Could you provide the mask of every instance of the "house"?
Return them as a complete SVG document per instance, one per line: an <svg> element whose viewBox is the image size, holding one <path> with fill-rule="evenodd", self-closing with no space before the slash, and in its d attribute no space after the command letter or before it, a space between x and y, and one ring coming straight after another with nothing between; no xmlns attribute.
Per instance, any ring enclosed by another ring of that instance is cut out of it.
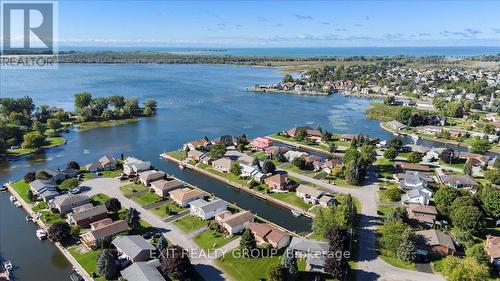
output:
<svg viewBox="0 0 500 281"><path fill-rule="evenodd" d="M232 160L228 158L221 158L212 162L212 166L217 170L224 173L228 173L230 171L232 163Z"/></svg>
<svg viewBox="0 0 500 281"><path fill-rule="evenodd" d="M415 204L428 205L430 201L431 195L432 197L432 192L431 190L424 187L420 187L422 188L417 188L407 191L401 198L402 202L406 204Z"/></svg>
<svg viewBox="0 0 500 281"><path fill-rule="evenodd" d="M86 165L85 166L85 171L92 173L96 172L101 170L101 164L98 162L92 162L94 163L90 163Z"/></svg>
<svg viewBox="0 0 500 281"><path fill-rule="evenodd" d="M46 180L40 180L36 180L29 183L30 188L35 196L47 202L59 195L59 192L57 192L57 186L50 181Z"/></svg>
<svg viewBox="0 0 500 281"><path fill-rule="evenodd" d="M256 181L261 182L265 177L265 176L258 168L243 164L240 163L240 170L241 172L240 176L244 178L250 178Z"/></svg>
<svg viewBox="0 0 500 281"><path fill-rule="evenodd" d="M229 215L225 215L219 222L223 228L228 232L226 233L233 234L238 233L242 231L246 228L249 223L253 222L255 215L253 214L249 211L242 211L237 213Z"/></svg>
<svg viewBox="0 0 500 281"><path fill-rule="evenodd" d="M407 128L407 126L396 120L393 120L386 123L388 127L394 130L398 131L403 130Z"/></svg>
<svg viewBox="0 0 500 281"><path fill-rule="evenodd" d="M413 224L422 224L426 226L430 227L434 224L436 217L438 214L436 207L427 205L413 204L409 204L406 209L407 209L408 217Z"/></svg>
<svg viewBox="0 0 500 281"><path fill-rule="evenodd" d="M204 193L198 190L192 189L186 187L184 188L176 189L172 191L169 192L169 195L172 200L178 205L184 208L188 206L190 202L195 201L193 200L201 199L204 197Z"/></svg>
<svg viewBox="0 0 500 281"><path fill-rule="evenodd" d="M200 162L207 165L211 165L211 164L213 160L213 158L207 153L205 153L205 154L201 156L199 162Z"/></svg>
<svg viewBox="0 0 500 281"><path fill-rule="evenodd" d="M279 249L283 248L289 245L290 241L290 235L274 226L266 223L262 223L250 222L247 227L254 235L256 240L260 244L266 243L270 245L274 248Z"/></svg>
<svg viewBox="0 0 500 281"><path fill-rule="evenodd" d="M161 180L154 181L150 183L150 190L151 190L159 196L162 197L166 197L170 191L171 191L184 187L185 183L181 181L176 179L168 181L164 179L159 179Z"/></svg>
<svg viewBox="0 0 500 281"><path fill-rule="evenodd" d="M359 135L357 134L342 134L339 136L339 140L342 141L346 142L349 141L353 141L355 139L359 138Z"/></svg>
<svg viewBox="0 0 500 281"><path fill-rule="evenodd" d="M289 149L285 147L277 146L272 145L274 146L269 146L268 148L264 149L266 154L266 156L270 156L275 157L283 155L290 150Z"/></svg>
<svg viewBox="0 0 500 281"><path fill-rule="evenodd" d="M431 150L428 147L416 145L410 144L412 145L404 145L402 149L404 150L402 151L407 151L416 152L422 154L426 155L425 154Z"/></svg>
<svg viewBox="0 0 500 281"><path fill-rule="evenodd" d="M428 101L418 101L417 99L416 103L416 107L422 109L432 110L434 108L432 102Z"/></svg>
<svg viewBox="0 0 500 281"><path fill-rule="evenodd" d="M80 235L82 241L86 246L90 247L94 247L99 246L99 244L107 239L111 238L112 236L129 230L129 227L126 221L122 220L118 220L113 222L110 218L107 218L102 220L94 222L90 224L90 230Z"/></svg>
<svg viewBox="0 0 500 281"><path fill-rule="evenodd" d="M121 275L125 280L142 281L165 281L162 275L157 268L160 267L160 263L158 259L157 259L146 262L137 262L132 264L126 268L121 271Z"/></svg>
<svg viewBox="0 0 500 281"><path fill-rule="evenodd" d="M418 133L433 134L437 134L442 133L443 129L442 127L431 125L427 125L425 126L418 126L417 125L416 130Z"/></svg>
<svg viewBox="0 0 500 281"><path fill-rule="evenodd" d="M296 193L297 197L302 198L306 203L313 204L318 204L319 202L320 196L321 198L324 193L324 192L318 189L314 188L304 185L300 184L296 189Z"/></svg>
<svg viewBox="0 0 500 281"><path fill-rule="evenodd" d="M137 262L146 261L151 259L153 253L155 252L156 248L143 238L138 235L128 235L126 236L118 236L113 239L112 243L116 248L119 254L119 256L123 258L132 262Z"/></svg>
<svg viewBox="0 0 500 281"><path fill-rule="evenodd" d="M210 148L211 144L212 143L205 139L199 139L187 143L183 145L183 150L186 150L186 148L189 148L190 151L196 150L203 151L208 151Z"/></svg>
<svg viewBox="0 0 500 281"><path fill-rule="evenodd" d="M487 235L486 244L486 251L490 258L490 261L494 264L498 266L500 266L500 236L497 236Z"/></svg>
<svg viewBox="0 0 500 281"><path fill-rule="evenodd" d="M289 137L294 137L296 134L298 130L305 130L307 137L317 142L320 142L322 134L321 131L314 129L308 126L304 126L302 127L298 127L290 129L284 132L285 135Z"/></svg>
<svg viewBox="0 0 500 281"><path fill-rule="evenodd" d="M458 158L461 159L465 159L468 161L470 161L476 166L484 167L487 166L490 159L490 157L486 155L477 154L473 153L465 152L461 152L458 154Z"/></svg>
<svg viewBox="0 0 500 281"><path fill-rule="evenodd" d="M440 156L446 148L431 148L426 154L426 158L431 159L439 159Z"/></svg>
<svg viewBox="0 0 500 281"><path fill-rule="evenodd" d="M475 179L467 175L441 175L439 178L442 183L450 187L457 188L475 189L479 186Z"/></svg>
<svg viewBox="0 0 500 281"><path fill-rule="evenodd" d="M324 272L324 266L327 255L329 251L329 243L327 242L297 237L293 237L287 249L293 251L298 257L305 258L306 262L306 271Z"/></svg>
<svg viewBox="0 0 500 281"><path fill-rule="evenodd" d="M187 158L194 161L199 162L206 153L202 152L203 151L193 150L189 150L187 153Z"/></svg>
<svg viewBox="0 0 500 281"><path fill-rule="evenodd" d="M288 190L288 188L291 182L286 174L279 173L271 176L264 179L265 184L273 190L279 190L283 191Z"/></svg>
<svg viewBox="0 0 500 281"><path fill-rule="evenodd" d="M61 195L57 196L53 199L53 203L54 207L58 210L60 214L65 214L69 212L74 208L87 204L91 202L89 196L85 194L74 194L68 193Z"/></svg>
<svg viewBox="0 0 500 281"><path fill-rule="evenodd" d="M48 174L50 178L51 181L55 183L59 183L68 178L71 177L71 176L61 171L54 169L43 169L39 172L44 172ZM73 176L76 176L76 172L75 175Z"/></svg>
<svg viewBox="0 0 500 281"><path fill-rule="evenodd" d="M260 151L264 150L272 145L272 140L262 137L258 137L254 139L249 143L250 147Z"/></svg>
<svg viewBox="0 0 500 281"><path fill-rule="evenodd" d="M151 165L149 161L143 161L133 157L130 157L126 158L123 164L123 173L129 175L134 175L139 173L143 171L149 170L151 167Z"/></svg>
<svg viewBox="0 0 500 281"><path fill-rule="evenodd" d="M74 224L78 226L87 226L92 223L101 220L105 219L107 216L107 209L105 205L99 205L95 206L91 203L89 203L72 209L72 212L68 214L68 224Z"/></svg>
<svg viewBox="0 0 500 281"><path fill-rule="evenodd" d="M308 153L299 151L290 150L283 154L285 158L288 162L292 162L295 159L300 157L304 157L308 155Z"/></svg>
<svg viewBox="0 0 500 281"><path fill-rule="evenodd" d="M414 189L425 188L427 185L428 177L426 174L416 171L406 171L404 174L398 175L399 183L399 188L404 191L406 191Z"/></svg>
<svg viewBox="0 0 500 281"><path fill-rule="evenodd" d="M313 155L307 155L309 156L305 156L304 159L307 167L314 167L314 162L318 162L317 163L321 162L322 159L320 157Z"/></svg>
<svg viewBox="0 0 500 281"><path fill-rule="evenodd" d="M407 162L396 161L394 165L396 166L394 167L407 171L411 171L426 172L430 172L431 170L428 166L424 165L411 163Z"/></svg>
<svg viewBox="0 0 500 281"><path fill-rule="evenodd" d="M322 163L321 168L322 170L328 174L331 174L335 166L339 165L343 165L343 159L341 158L331 158L333 159L326 160Z"/></svg>
<svg viewBox="0 0 500 281"><path fill-rule="evenodd" d="M337 200L332 196L325 194L319 198L319 205L326 208L337 204Z"/></svg>
<svg viewBox="0 0 500 281"><path fill-rule="evenodd" d="M427 230L423 230L414 232L418 237L417 243L417 247L425 252L430 251L444 255L455 255L456 249L453 241L450 235L438 230L432 229Z"/></svg>
<svg viewBox="0 0 500 281"><path fill-rule="evenodd" d="M211 141L212 144L222 144L226 146L227 147L231 146L235 146L237 143L237 138L233 136L228 135L224 135L216 138L212 140Z"/></svg>
<svg viewBox="0 0 500 281"><path fill-rule="evenodd" d="M166 173L162 171L152 170L147 170L149 171L145 171L141 172L138 174L140 182L144 185L148 186L151 182L163 179L166 177Z"/></svg>
<svg viewBox="0 0 500 281"><path fill-rule="evenodd" d="M101 166L102 170L115 170L117 167L117 163L116 159L110 156L106 155L104 155L98 160Z"/></svg>
<svg viewBox="0 0 500 281"><path fill-rule="evenodd" d="M189 203L190 207L190 215L198 217L204 220L210 219L214 217L218 214L223 212L227 210L227 205L228 205L226 201L220 199L216 199L212 201L207 201L203 199L198 199Z"/></svg>

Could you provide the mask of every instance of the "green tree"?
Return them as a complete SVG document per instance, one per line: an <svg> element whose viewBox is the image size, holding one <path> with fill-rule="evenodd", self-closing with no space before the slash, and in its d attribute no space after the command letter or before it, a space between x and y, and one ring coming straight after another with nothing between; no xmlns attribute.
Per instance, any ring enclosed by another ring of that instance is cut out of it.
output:
<svg viewBox="0 0 500 281"><path fill-rule="evenodd" d="M71 228L68 223L64 222L57 222L49 226L48 233L48 237L51 241L55 242L59 242L63 244L67 243L71 238Z"/></svg>
<svg viewBox="0 0 500 281"><path fill-rule="evenodd" d="M423 157L423 155L421 153L417 152L411 152L408 158L408 161L411 163L418 163L422 161Z"/></svg>
<svg viewBox="0 0 500 281"><path fill-rule="evenodd" d="M449 270L449 274L445 275L448 277L447 280L452 281L474 281L487 280L489 276L488 266L481 264L472 257L467 257L459 262L454 261L455 265L452 269L450 266L447 266L447 273Z"/></svg>
<svg viewBox="0 0 500 281"><path fill-rule="evenodd" d="M106 109L108 108L109 104L109 100L105 97L98 97L94 99L91 102L90 106L92 110L94 115L99 116L101 116Z"/></svg>
<svg viewBox="0 0 500 281"><path fill-rule="evenodd" d="M131 98L127 100L126 100L123 110L124 114L129 117L131 116L135 116L138 110L139 110L139 106L138 99L136 98Z"/></svg>
<svg viewBox="0 0 500 281"><path fill-rule="evenodd" d="M122 96L117 95L113 95L113 96L108 97L108 99L110 103L114 108L115 110L119 110L123 108L125 104L125 98Z"/></svg>
<svg viewBox="0 0 500 281"><path fill-rule="evenodd" d="M114 213L116 213L120 211L122 206L121 207L121 202L116 198L108 198L110 199L106 200L105 205L108 211Z"/></svg>
<svg viewBox="0 0 500 281"><path fill-rule="evenodd" d="M241 169L240 165L237 161L233 161L231 164L230 171L233 175L238 176L241 174Z"/></svg>
<svg viewBox="0 0 500 281"><path fill-rule="evenodd" d="M337 149L336 145L333 143L328 143L328 150L330 153L334 153Z"/></svg>
<svg viewBox="0 0 500 281"><path fill-rule="evenodd" d="M397 151L400 151L402 147L403 143L401 139L399 138L392 138L388 143L388 148L393 148Z"/></svg>
<svg viewBox="0 0 500 281"><path fill-rule="evenodd" d="M161 252L162 251L166 248L168 247L168 242L164 236L163 235L157 240L156 245L156 249Z"/></svg>
<svg viewBox="0 0 500 281"><path fill-rule="evenodd" d="M242 237L240 241L240 248L245 255L250 253L252 250L257 248L257 245L255 237L253 233L249 229L245 229L243 233Z"/></svg>
<svg viewBox="0 0 500 281"><path fill-rule="evenodd" d="M289 74L287 74L283 77L282 82L285 83L294 82L294 81L293 77Z"/></svg>
<svg viewBox="0 0 500 281"><path fill-rule="evenodd" d="M453 210L453 205L450 215L451 220L454 226L458 228L460 231L475 234L479 233L483 229L484 225L483 220L483 214L478 208L474 206L467 205L463 206L457 208L457 209Z"/></svg>
<svg viewBox="0 0 500 281"><path fill-rule="evenodd" d="M296 167L302 170L306 169L306 162L304 158L302 157L297 157L293 159L291 164Z"/></svg>
<svg viewBox="0 0 500 281"><path fill-rule="evenodd" d="M362 170L361 172L362 167L361 156L359 152L355 148L351 148L346 151L344 157L345 169L344 173L345 179L348 183L353 185L357 185L361 184L362 178Z"/></svg>
<svg viewBox="0 0 500 281"><path fill-rule="evenodd" d="M81 93L77 93L75 94L75 98L74 105L76 110L81 109L85 107L88 107L92 101L92 97L91 93L86 92L82 92Z"/></svg>
<svg viewBox="0 0 500 281"><path fill-rule="evenodd" d="M33 201L31 202L35 201L35 197L33 191L30 189L28 189L27 192L27 199L28 197L29 201Z"/></svg>
<svg viewBox="0 0 500 281"><path fill-rule="evenodd" d="M179 246L176 245L165 248L161 253L161 263L160 270L163 274L178 280L185 280L190 277L190 274L192 270L192 265L188 254L186 250Z"/></svg>
<svg viewBox="0 0 500 281"><path fill-rule="evenodd" d="M397 250L397 258L405 262L412 262L415 260L416 256L416 242L415 244L416 239L415 236L411 230L407 230L403 233L400 244Z"/></svg>
<svg viewBox="0 0 500 281"><path fill-rule="evenodd" d="M117 278L119 271L117 264L117 253L115 249L103 249L101 253L98 257L96 261L96 266L98 274L102 276L107 280L114 280Z"/></svg>
<svg viewBox="0 0 500 281"><path fill-rule="evenodd" d="M36 178L36 173L32 171L31 171L27 173L26 173L24 177L25 182L28 183L29 183L35 180Z"/></svg>
<svg viewBox="0 0 500 281"><path fill-rule="evenodd" d="M62 125L60 120L56 118L51 118L47 119L47 127L55 132L57 132L61 127L62 129Z"/></svg>
<svg viewBox="0 0 500 281"><path fill-rule="evenodd" d="M465 175L472 176L473 172L472 168L473 168L472 162L471 161L467 161L465 164L465 165L463 170Z"/></svg>
<svg viewBox="0 0 500 281"><path fill-rule="evenodd" d="M23 142L22 144L23 148L32 149L37 149L45 145L45 137L41 134L37 132L29 132L31 133L26 133L23 137Z"/></svg>
<svg viewBox="0 0 500 281"><path fill-rule="evenodd" d="M380 230L382 235L379 241L384 249L391 253L392 256L396 256L397 251L400 245L402 240L403 234L409 227L408 225L399 220L393 221L388 221L382 226Z"/></svg>
<svg viewBox="0 0 500 281"><path fill-rule="evenodd" d="M79 185L79 181L75 178L71 178L64 180L59 186L60 189L69 190L70 190L78 186Z"/></svg>
<svg viewBox="0 0 500 281"><path fill-rule="evenodd" d="M294 251L289 249L287 249L284 254L282 258L282 265L285 272L285 279L288 280L293 281L297 280L299 274L296 256Z"/></svg>
<svg viewBox="0 0 500 281"><path fill-rule="evenodd" d="M277 264L270 267L267 274L267 279L265 280L274 281L285 281L285 276L284 271L281 265Z"/></svg>
<svg viewBox="0 0 500 281"><path fill-rule="evenodd" d="M398 220L405 223L408 221L408 214L405 207L403 206L399 206L395 208L387 215L386 221L396 221Z"/></svg>
<svg viewBox="0 0 500 281"><path fill-rule="evenodd" d="M387 188L389 189L385 190L385 195L387 199L391 202L397 202L401 200L401 194L398 188Z"/></svg>
<svg viewBox="0 0 500 281"><path fill-rule="evenodd" d="M434 200L440 213L444 215L449 215L449 209L451 205L454 201L456 199L460 196L460 192L456 189L446 186L442 186L444 187L439 188L437 192L434 195Z"/></svg>
<svg viewBox="0 0 500 281"><path fill-rule="evenodd" d="M491 149L491 145L488 140L476 138L470 143L470 150L472 153L485 154Z"/></svg>
<svg viewBox="0 0 500 281"><path fill-rule="evenodd" d="M458 118L462 118L463 116L464 110L462 102L458 101L451 101L453 102L448 102L445 108L445 114L448 116Z"/></svg>
<svg viewBox="0 0 500 281"><path fill-rule="evenodd" d="M493 217L498 218L500 217L500 191L496 189L489 187L485 187L481 190L480 197L482 202L482 206L487 213Z"/></svg>
<svg viewBox="0 0 500 281"><path fill-rule="evenodd" d="M147 99L144 103L145 108L151 110L152 112L156 112L157 107L157 103L156 100L152 99Z"/></svg>
<svg viewBox="0 0 500 281"><path fill-rule="evenodd" d="M307 132L305 128L298 128L295 133L294 138L297 140L301 141L305 140L308 136Z"/></svg>
<svg viewBox="0 0 500 281"><path fill-rule="evenodd" d="M133 208L129 208L126 212L125 222L126 220L130 228L134 231L139 229L140 227L140 214L137 210Z"/></svg>
<svg viewBox="0 0 500 281"><path fill-rule="evenodd" d="M493 184L497 184L496 185L500 184L500 170L498 169L492 169L484 171L484 177Z"/></svg>
<svg viewBox="0 0 500 281"><path fill-rule="evenodd" d="M484 244L480 243L466 249L466 256L468 257L472 257L479 263L488 266L490 265L490 258L484 249Z"/></svg>
<svg viewBox="0 0 500 281"><path fill-rule="evenodd" d="M395 117L396 120L406 125L411 125L410 122L412 114L412 110L411 108L407 106L402 106L398 111Z"/></svg>
<svg viewBox="0 0 500 281"><path fill-rule="evenodd" d="M41 170L36 173L35 178L41 180L47 180L51 179L52 175L51 177L46 171Z"/></svg>
<svg viewBox="0 0 500 281"><path fill-rule="evenodd" d="M216 158L221 158L225 155L226 151L226 146L223 144L216 144L212 145L209 152L211 157Z"/></svg>
<svg viewBox="0 0 500 281"><path fill-rule="evenodd" d="M385 158L391 161L393 161L397 158L398 154L398 152L394 147L390 147L385 150L384 155Z"/></svg>
<svg viewBox="0 0 500 281"><path fill-rule="evenodd" d="M273 162L269 160L265 160L262 165L262 171L264 174L273 173L276 169L276 168Z"/></svg>

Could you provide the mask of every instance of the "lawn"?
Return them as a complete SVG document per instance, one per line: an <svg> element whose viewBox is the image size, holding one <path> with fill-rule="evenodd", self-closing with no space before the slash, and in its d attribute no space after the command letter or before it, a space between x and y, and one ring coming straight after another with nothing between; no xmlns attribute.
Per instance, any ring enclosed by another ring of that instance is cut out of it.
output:
<svg viewBox="0 0 500 281"><path fill-rule="evenodd" d="M183 160L185 157L185 152L182 150L178 150L176 151L172 151L167 153L167 155L174 158L175 159L179 160Z"/></svg>
<svg viewBox="0 0 500 281"><path fill-rule="evenodd" d="M47 144L41 147L42 148L48 148L60 145L65 143L65 139L61 137L47 137L46 140ZM24 155L29 154L35 151L36 150L25 148L20 148L18 149L9 149L7 150L7 154L11 155L20 156Z"/></svg>
<svg viewBox="0 0 500 281"><path fill-rule="evenodd" d="M43 146L44 148L47 147L52 147L60 145L65 143L66 140L62 137L49 137L45 140L47 141L47 145Z"/></svg>
<svg viewBox="0 0 500 281"><path fill-rule="evenodd" d="M347 183L347 181L345 179L337 178L334 181L333 179L333 183L341 187L350 188L358 188L361 186L350 185L352 184Z"/></svg>
<svg viewBox="0 0 500 281"><path fill-rule="evenodd" d="M143 185L132 183L119 187L122 194L126 195L130 195L137 192L142 191L147 189L147 187Z"/></svg>
<svg viewBox="0 0 500 281"><path fill-rule="evenodd" d="M416 266L415 263L409 263L402 261L395 257L389 256L386 251L387 250L381 249L379 249L379 254L380 258L389 264L393 266L405 269L412 270L416 270Z"/></svg>
<svg viewBox="0 0 500 281"><path fill-rule="evenodd" d="M31 210L35 213L44 209L47 209L47 205L44 201L40 201L36 203L35 202L34 208L33 206Z"/></svg>
<svg viewBox="0 0 500 281"><path fill-rule="evenodd" d="M92 201L98 204L104 205L107 200L111 198L110 197L104 194L100 193L99 194L93 195L91 198Z"/></svg>
<svg viewBox="0 0 500 281"><path fill-rule="evenodd" d="M312 205L305 203L303 199L297 197L295 192L275 193L273 193L275 192L267 194L269 195L273 198L286 202L299 208L303 210L305 210L309 209Z"/></svg>
<svg viewBox="0 0 500 281"><path fill-rule="evenodd" d="M187 215L175 221L174 222L174 226L175 225L185 232L187 233L200 228L208 224L208 222L196 217L189 215Z"/></svg>
<svg viewBox="0 0 500 281"><path fill-rule="evenodd" d="M168 207L171 213L172 214L176 214L181 211L183 210L183 209L179 207L174 203L170 201L162 205L161 205L149 210L149 211L158 216L161 218L165 218L169 216L169 214L167 214L166 209Z"/></svg>
<svg viewBox="0 0 500 281"><path fill-rule="evenodd" d="M445 166L451 167L454 168L461 169L463 170L465 166L466 160L464 159L457 159L451 164L447 163L442 161L443 160L439 160L439 164Z"/></svg>
<svg viewBox="0 0 500 281"><path fill-rule="evenodd" d="M152 192L147 192L145 193L140 195L133 198L131 199L140 205L143 206L158 202L162 200L163 200L163 198Z"/></svg>
<svg viewBox="0 0 500 281"><path fill-rule="evenodd" d="M400 107L401 106L396 106L386 105L382 103L378 102L370 102L371 107L369 109L365 110L365 113L369 119L372 119L384 121L389 121L394 120L397 114Z"/></svg>
<svg viewBox="0 0 500 281"><path fill-rule="evenodd" d="M94 251L87 248L82 245L75 245L67 248L68 251L75 259L85 270L90 276L93 276L93 273L97 274L96 269L96 262L98 255L103 251L99 249Z"/></svg>
<svg viewBox="0 0 500 281"><path fill-rule="evenodd" d="M400 200L394 201L392 201L387 194L386 195L388 189L384 189L379 191L379 197L381 201L386 202L392 203L397 202ZM397 189L398 190L400 195L403 195L403 192L401 190ZM394 187L390 187L388 188L394 189Z"/></svg>
<svg viewBox="0 0 500 281"><path fill-rule="evenodd" d="M98 121L84 122L76 124L75 127L80 131L90 130L91 129L103 127L110 127L117 126L136 122L140 119L134 118L131 118L127 119L114 120L104 121Z"/></svg>
<svg viewBox="0 0 500 281"><path fill-rule="evenodd" d="M41 213L40 219L46 224L53 224L57 222L64 222L66 221L65 218L60 216L60 214L54 213L48 210L42 210Z"/></svg>
<svg viewBox="0 0 500 281"><path fill-rule="evenodd" d="M398 206L391 206L383 205L379 205L377 209L377 213L382 217L387 217L390 212Z"/></svg>
<svg viewBox="0 0 500 281"><path fill-rule="evenodd" d="M307 170L303 170L291 164L286 164L288 165L284 165L283 168L284 169L288 171L294 172L299 174L303 174L303 173L307 172Z"/></svg>
<svg viewBox="0 0 500 281"><path fill-rule="evenodd" d="M226 244L235 239L236 239L237 236L233 235L232 237L228 238L224 237L225 234L221 233L211 230L206 230L193 238L197 245L204 250L212 250L220 247Z"/></svg>
<svg viewBox="0 0 500 281"><path fill-rule="evenodd" d="M88 180L90 179L102 177L107 178L115 178L120 176L122 172L121 168L116 170L104 171L100 171L98 172L102 175L101 176L97 176L95 173L83 172L83 175L84 179Z"/></svg>
<svg viewBox="0 0 500 281"><path fill-rule="evenodd" d="M323 144L313 143L312 142L310 143L304 141L300 141L293 138L290 138L282 136L277 134L274 134L270 136L270 137L287 142L289 142L302 145L303 146L315 149L319 149L326 152L329 152L329 147Z"/></svg>
<svg viewBox="0 0 500 281"><path fill-rule="evenodd" d="M28 203L32 204L33 202L33 201L29 199L27 193L30 188L30 186L23 180L16 182L11 185L12 187L26 203Z"/></svg>
<svg viewBox="0 0 500 281"><path fill-rule="evenodd" d="M242 179L238 176L235 175L231 173L223 173L216 170L212 168L207 168L206 171L213 174L224 178L230 181L231 182L237 183L242 185L247 186L247 183L248 181L244 179Z"/></svg>

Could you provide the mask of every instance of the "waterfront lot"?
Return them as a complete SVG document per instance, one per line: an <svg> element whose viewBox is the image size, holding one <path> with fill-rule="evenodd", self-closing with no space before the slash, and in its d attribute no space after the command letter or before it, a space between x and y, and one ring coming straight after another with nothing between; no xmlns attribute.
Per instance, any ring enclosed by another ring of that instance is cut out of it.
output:
<svg viewBox="0 0 500 281"><path fill-rule="evenodd" d="M130 183L131 184L127 184L120 187L120 191L126 196L132 195L133 194L147 189L147 187L145 186L140 184Z"/></svg>
<svg viewBox="0 0 500 281"><path fill-rule="evenodd" d="M222 246L225 245L238 237L237 235L233 235L229 237L225 237L225 235L226 234L215 231L209 229L209 230L204 231L193 238L193 239L198 246L204 250L213 250Z"/></svg>
<svg viewBox="0 0 500 281"><path fill-rule="evenodd" d="M12 184L12 188L18 193L25 202L32 204L35 201L30 200L28 197L27 193L30 188L30 187L23 179Z"/></svg>
<svg viewBox="0 0 500 281"><path fill-rule="evenodd" d="M208 225L208 222L201 219L197 217L189 215L187 215L175 221L174 222L174 226L175 225L181 229L182 231L187 232L185 233L191 232L204 226Z"/></svg>
<svg viewBox="0 0 500 281"><path fill-rule="evenodd" d="M161 218L166 218L171 215L174 215L185 209L178 207L175 203L171 201L168 201L163 204L159 206L157 206L151 209L149 209L149 211Z"/></svg>
<svg viewBox="0 0 500 281"><path fill-rule="evenodd" d="M154 203L159 202L163 200L163 198L162 198L156 194L151 192L148 192L144 193L132 198L132 200L139 204L139 205L144 206Z"/></svg>
<svg viewBox="0 0 500 281"><path fill-rule="evenodd" d="M67 248L68 251L75 259L85 270L91 277L97 276L96 261L102 250L91 250L87 248L82 245L74 245ZM95 280L107 280L100 276L99 278L95 278Z"/></svg>

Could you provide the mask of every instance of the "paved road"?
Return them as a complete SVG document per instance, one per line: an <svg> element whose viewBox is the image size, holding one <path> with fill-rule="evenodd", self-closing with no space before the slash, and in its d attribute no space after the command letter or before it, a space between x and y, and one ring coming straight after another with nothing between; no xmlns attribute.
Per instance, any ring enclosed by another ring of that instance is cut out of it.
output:
<svg viewBox="0 0 500 281"><path fill-rule="evenodd" d="M357 267L354 271L357 280L364 280L411 281L441 281L445 279L440 275L425 273L397 268L386 263L377 256L375 243L376 239L376 229L381 222L377 212L377 195L378 185L376 184L377 180L373 173L369 173L366 186L358 188L345 188L330 184L322 180L314 179L288 170L289 175L314 184L328 191L345 194L348 193L357 198L361 204L361 210L359 210L359 225L356 231L358 242L358 252Z"/></svg>
<svg viewBox="0 0 500 281"><path fill-rule="evenodd" d="M101 193L116 198L121 202L122 206L128 208L132 207L138 210L144 220L163 231L166 238L173 243L182 247L188 250L192 250L192 254L201 253L201 249L181 230L171 223L165 221L151 213L135 202L121 194L119 188L121 184L118 179L106 178L90 179L82 183L83 189L89 196ZM214 265L214 258L207 257L207 255L201 255L198 257L191 257L191 261L199 273L207 280L225 280L226 276L218 269Z"/></svg>

